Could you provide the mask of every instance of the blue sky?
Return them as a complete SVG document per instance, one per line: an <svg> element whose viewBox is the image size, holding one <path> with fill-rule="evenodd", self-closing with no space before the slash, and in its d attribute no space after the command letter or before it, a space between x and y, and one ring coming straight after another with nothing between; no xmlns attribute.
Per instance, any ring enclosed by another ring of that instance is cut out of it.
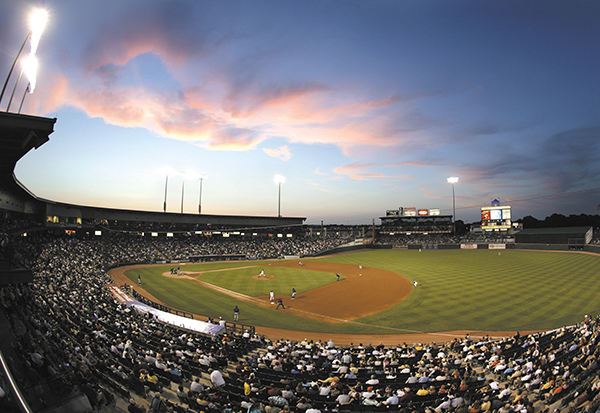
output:
<svg viewBox="0 0 600 413"><path fill-rule="evenodd" d="M270 216L278 213L278 188L273 176L282 174L281 215L307 217L307 223L368 223L397 207L438 208L451 215L452 191L446 177L459 176L455 189L458 220L479 221L479 209L494 199L513 206L513 218L531 215L541 219L550 214L596 214L600 198L598 177L600 170L600 2L580 1L168 1L4 1L0 3L0 73L7 73L27 33L29 15L36 6L48 9L49 19L38 48L38 77L35 92L27 96L21 113L58 118L49 142L26 155L17 165L16 175L35 195L52 200L107 207L162 211L167 170L189 174L169 176L167 210L179 213L184 188L184 212L197 213L202 175L202 213ZM16 94L19 100L27 81L22 80ZM0 106L4 111L9 99L5 96Z"/></svg>

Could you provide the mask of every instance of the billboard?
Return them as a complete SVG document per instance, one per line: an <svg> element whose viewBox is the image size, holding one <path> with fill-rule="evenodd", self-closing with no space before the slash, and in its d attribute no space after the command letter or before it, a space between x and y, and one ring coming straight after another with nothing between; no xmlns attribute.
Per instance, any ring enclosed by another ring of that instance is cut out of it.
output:
<svg viewBox="0 0 600 413"><path fill-rule="evenodd" d="M417 214L416 207L405 207L404 210L404 216L416 216Z"/></svg>
<svg viewBox="0 0 600 413"><path fill-rule="evenodd" d="M484 207L481 208L481 226L482 230L508 230L511 226L511 206L496 206Z"/></svg>
<svg viewBox="0 0 600 413"><path fill-rule="evenodd" d="M400 207L396 210L386 210L386 217L406 217L429 216L438 216L442 213L439 208L424 209L422 208L418 209L415 207Z"/></svg>

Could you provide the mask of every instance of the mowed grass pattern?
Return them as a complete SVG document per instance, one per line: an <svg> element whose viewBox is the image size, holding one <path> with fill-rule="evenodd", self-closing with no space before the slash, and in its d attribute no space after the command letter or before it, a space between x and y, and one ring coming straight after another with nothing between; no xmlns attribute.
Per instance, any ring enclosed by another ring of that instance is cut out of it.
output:
<svg viewBox="0 0 600 413"><path fill-rule="evenodd" d="M138 272L142 273L145 288L159 299L183 310L214 317L222 316L231 320L231 310L237 303L242 310L242 321L257 325L317 332L374 334L412 332L430 332L454 330L484 331L527 330L542 330L580 322L585 315L597 315L600 309L600 256L577 253L502 250L501 255L492 250L376 250L326 257L318 260L386 269L418 281L419 285L399 304L377 314L347 323L333 325L310 320L239 301L182 280L174 280L152 274L149 268L126 273L136 283ZM257 288L249 286L280 280L253 280L241 268L229 271L215 272L211 281L225 288L241 292ZM312 278L309 271L286 269L293 273L282 273L280 283L260 286L267 289L253 294L264 295L272 288L281 288L285 296L291 292L290 279ZM250 271L253 275L259 273L262 263L251 263L259 265ZM326 282L330 274L325 273L314 278L324 277L321 282ZM218 264L210 263L212 270Z"/></svg>

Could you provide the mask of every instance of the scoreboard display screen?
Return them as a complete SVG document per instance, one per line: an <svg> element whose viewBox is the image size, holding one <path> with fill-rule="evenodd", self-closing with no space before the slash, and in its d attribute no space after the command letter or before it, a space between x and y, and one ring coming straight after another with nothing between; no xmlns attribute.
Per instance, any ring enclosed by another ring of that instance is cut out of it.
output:
<svg viewBox="0 0 600 413"><path fill-rule="evenodd" d="M481 224L482 230L505 230L510 228L512 224L511 221L511 206L492 206L490 207L481 207Z"/></svg>

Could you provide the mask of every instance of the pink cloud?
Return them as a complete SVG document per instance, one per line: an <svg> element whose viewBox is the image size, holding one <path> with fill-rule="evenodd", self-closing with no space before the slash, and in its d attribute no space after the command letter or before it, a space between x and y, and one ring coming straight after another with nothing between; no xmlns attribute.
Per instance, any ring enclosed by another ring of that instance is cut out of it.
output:
<svg viewBox="0 0 600 413"><path fill-rule="evenodd" d="M406 180L414 179L411 175L391 175L375 172L369 172L369 170L383 166L381 165L371 163L369 164L359 164L356 163L352 164L348 164L334 169L334 173L347 176L351 179L360 180L385 179Z"/></svg>
<svg viewBox="0 0 600 413"><path fill-rule="evenodd" d="M440 164L432 162L420 161L406 161L402 162L397 162L385 165L388 167L412 166L440 166Z"/></svg>
<svg viewBox="0 0 600 413"><path fill-rule="evenodd" d="M286 161L290 160L292 155L287 145L285 145L278 148L274 149L263 148L263 151L269 155L269 156L278 158L284 161Z"/></svg>
<svg viewBox="0 0 600 413"><path fill-rule="evenodd" d="M270 109L280 113L282 107L292 108L305 99L309 99L311 95L332 90L331 86L315 82L298 84L289 84L277 86L272 86L249 92L232 89L223 102L223 109L229 112L235 117L245 117L262 113Z"/></svg>
<svg viewBox="0 0 600 413"><path fill-rule="evenodd" d="M207 149L238 151L244 151L253 149L265 139L262 135L255 134L253 131L248 130L231 128L232 129L221 129L213 134L207 145Z"/></svg>

